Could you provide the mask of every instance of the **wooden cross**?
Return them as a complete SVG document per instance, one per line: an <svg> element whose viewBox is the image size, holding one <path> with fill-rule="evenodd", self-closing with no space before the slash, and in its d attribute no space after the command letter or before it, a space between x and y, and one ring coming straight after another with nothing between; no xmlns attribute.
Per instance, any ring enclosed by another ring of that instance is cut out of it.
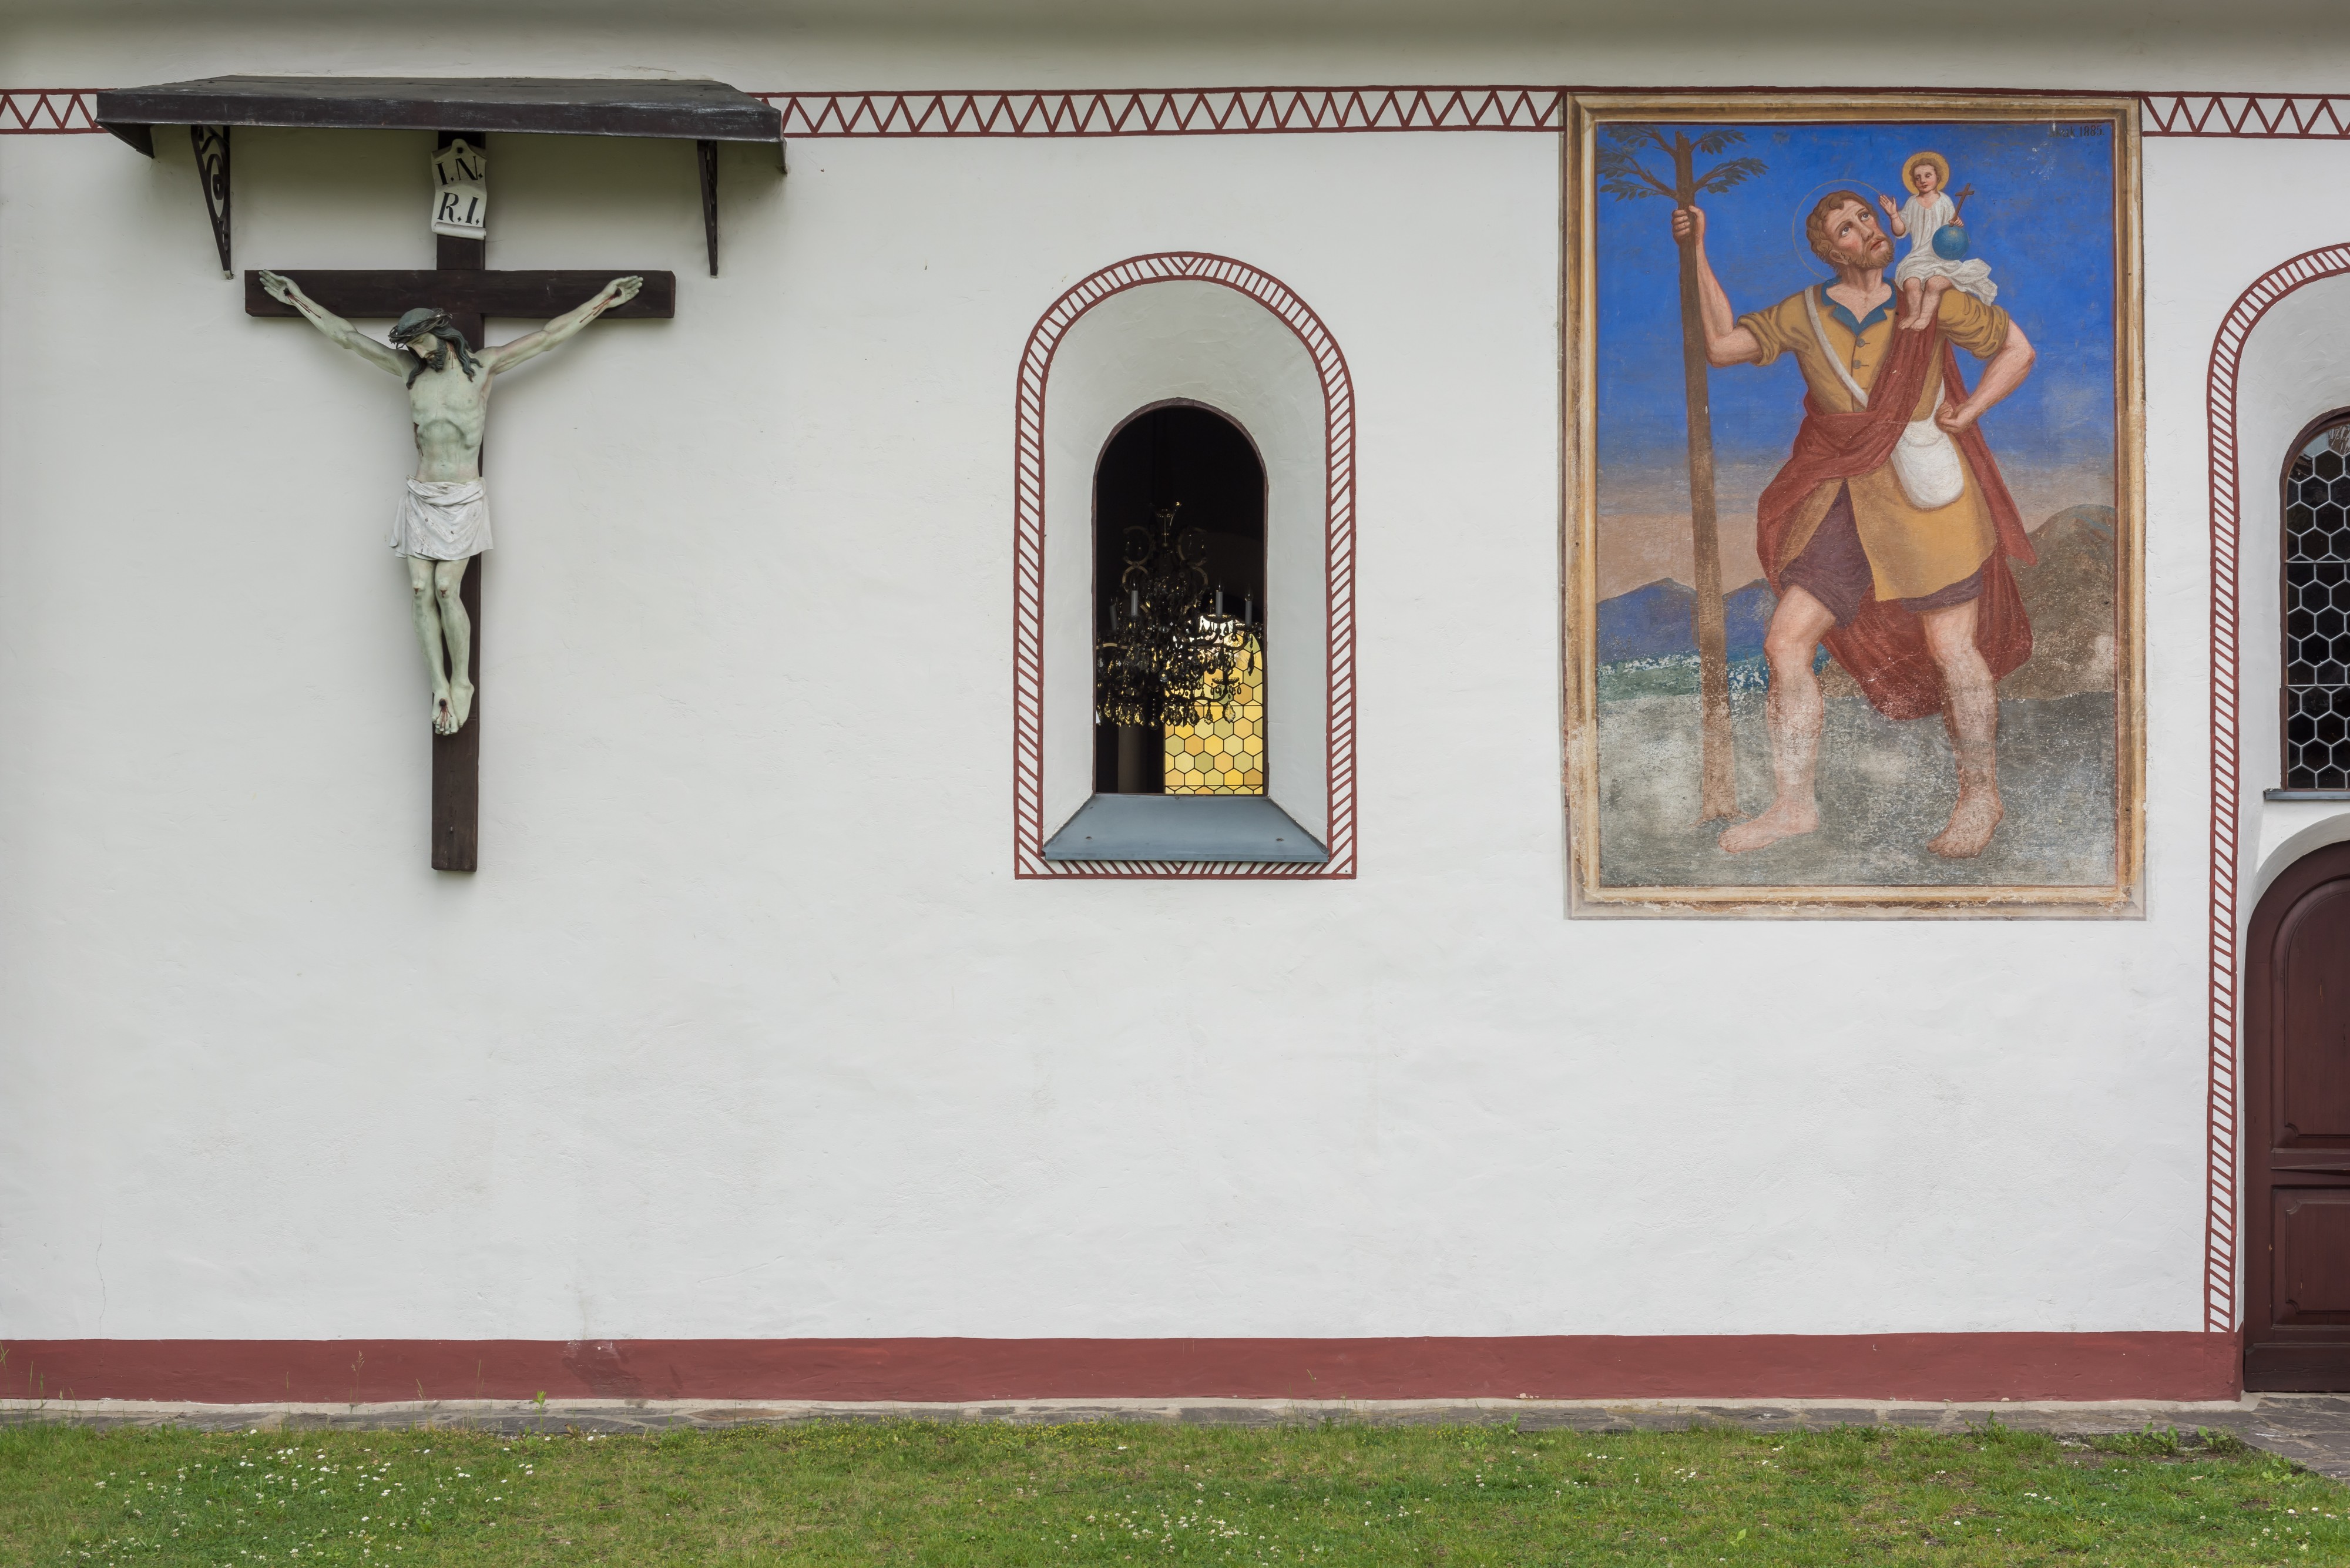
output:
<svg viewBox="0 0 2350 1568"><path fill-rule="evenodd" d="M482 348L486 317L550 319L586 302L615 276L638 274L645 285L635 299L605 311L605 317L672 318L677 287L673 272L647 269L488 271L485 240L437 235L436 270L283 270L319 306L349 320L394 319L415 306L444 309L475 348ZM468 672L475 689L470 718L455 734L432 736L432 865L437 870L473 872L477 863L483 621L480 597L486 555L474 557L463 579L461 599L473 625ZM269 296L255 271L245 273L245 310L249 316L299 318L296 309ZM468 142L479 148L486 139L481 132L463 132ZM442 131L439 142L444 148L460 133Z"/></svg>

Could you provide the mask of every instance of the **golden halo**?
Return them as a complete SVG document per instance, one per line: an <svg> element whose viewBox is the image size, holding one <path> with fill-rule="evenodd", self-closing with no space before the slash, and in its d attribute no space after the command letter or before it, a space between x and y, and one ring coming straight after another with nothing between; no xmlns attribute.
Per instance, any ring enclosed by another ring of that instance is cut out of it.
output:
<svg viewBox="0 0 2350 1568"><path fill-rule="evenodd" d="M1939 153L1930 151L1921 151L1912 154L1903 164L1901 179L1904 186L1914 195L1919 194L1911 173L1919 163L1930 164L1938 173L1938 192L1947 194L1950 184L1950 169L1947 161Z"/></svg>

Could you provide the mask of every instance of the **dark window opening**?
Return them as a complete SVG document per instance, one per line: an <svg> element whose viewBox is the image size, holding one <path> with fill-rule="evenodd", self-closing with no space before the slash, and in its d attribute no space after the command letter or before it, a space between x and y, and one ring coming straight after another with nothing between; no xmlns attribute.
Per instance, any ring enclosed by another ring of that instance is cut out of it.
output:
<svg viewBox="0 0 2350 1568"><path fill-rule="evenodd" d="M1253 442L1234 423L1199 405L1174 403L1149 410L1130 420L1107 441L1097 466L1094 496L1094 624L1097 637L1110 633L1133 599L1128 562L1154 546L1165 533L1160 514L1174 507L1176 533L1199 530L1193 555L1211 597L1220 591L1227 614L1263 623L1265 611L1265 476ZM1253 685L1209 722L1186 724L1116 724L1096 721L1094 788L1101 794L1263 794L1265 776L1263 649L1257 638L1246 639L1254 662ZM1101 674L1097 670L1096 711L1101 711Z"/></svg>
<svg viewBox="0 0 2350 1568"><path fill-rule="evenodd" d="M2283 484L2282 620L2283 664L2283 778L2286 790L2350 791L2350 410L2341 410L2311 426L2289 459Z"/></svg>

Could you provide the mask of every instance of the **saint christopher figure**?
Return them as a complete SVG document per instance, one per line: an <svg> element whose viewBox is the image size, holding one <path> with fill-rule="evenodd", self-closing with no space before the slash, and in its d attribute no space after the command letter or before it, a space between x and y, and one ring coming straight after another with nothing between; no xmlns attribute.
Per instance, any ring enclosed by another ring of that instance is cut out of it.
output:
<svg viewBox="0 0 2350 1568"><path fill-rule="evenodd" d="M331 341L390 373L405 378L419 461L394 517L390 544L408 562L414 620L429 669L432 691L432 728L441 734L455 734L469 718L474 690L468 678L472 626L459 597L467 563L492 545L489 514L479 466L490 392L494 376L567 342L608 309L634 298L644 284L639 275L616 278L584 304L531 333L476 354L445 311L421 307L403 314L390 334L390 347L359 332L347 321L320 306L287 277L265 270L258 276L269 296L291 306Z"/></svg>
<svg viewBox="0 0 2350 1568"><path fill-rule="evenodd" d="M1969 859L1983 852L2004 815L1997 772L1998 680L2030 658L2032 631L2007 561L2036 558L1978 421L2026 379L2037 354L2007 312L1958 287L1938 294L1925 332L1898 330L1898 292L1884 278L1894 247L1858 193L1839 190L1821 198L1804 221L1807 244L1835 278L1740 317L1705 257L1706 217L1694 204L1674 212L1673 234L1693 241L1707 358L1712 366L1770 365L1783 353L1795 358L1805 382L1804 414L1790 457L1757 502L1757 553L1777 601L1763 643L1771 678L1765 711L1776 796L1765 812L1721 834L1720 848L1741 854L1818 829L1815 771L1825 724L1824 695L1813 667L1823 641L1877 711L1898 722L1940 713L1954 751L1959 791L1947 827L1926 846L1942 858ZM1984 361L1971 394L1960 379L1958 348Z"/></svg>

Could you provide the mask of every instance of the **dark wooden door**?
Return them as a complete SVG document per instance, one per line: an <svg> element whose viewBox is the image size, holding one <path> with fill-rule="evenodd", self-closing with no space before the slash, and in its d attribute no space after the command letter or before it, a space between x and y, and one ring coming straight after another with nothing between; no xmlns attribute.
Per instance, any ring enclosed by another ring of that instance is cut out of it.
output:
<svg viewBox="0 0 2350 1568"><path fill-rule="evenodd" d="M2324 847L2290 867L2261 899L2249 931L2245 1052L2246 1386L2247 1390L2350 1392L2350 843Z"/></svg>

